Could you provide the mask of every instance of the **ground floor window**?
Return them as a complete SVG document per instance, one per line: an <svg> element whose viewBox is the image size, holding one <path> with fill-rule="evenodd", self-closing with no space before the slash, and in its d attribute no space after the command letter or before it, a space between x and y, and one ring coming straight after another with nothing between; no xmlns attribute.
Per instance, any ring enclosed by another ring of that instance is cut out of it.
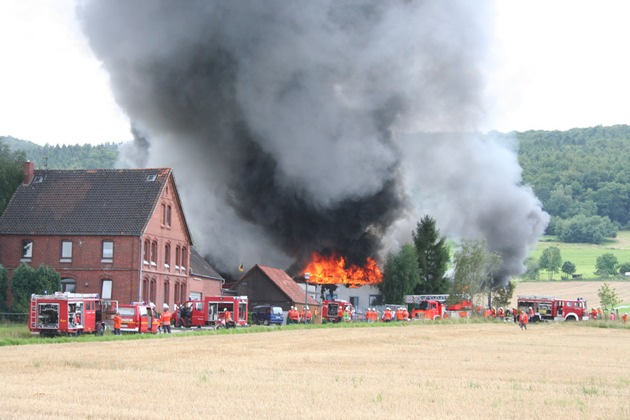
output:
<svg viewBox="0 0 630 420"><path fill-rule="evenodd" d="M101 294L101 298L104 299L111 299L112 297L113 281L110 279L104 279L102 282Z"/></svg>
<svg viewBox="0 0 630 420"><path fill-rule="evenodd" d="M61 280L61 291L64 292L75 293L76 291L76 281L70 278L66 278Z"/></svg>

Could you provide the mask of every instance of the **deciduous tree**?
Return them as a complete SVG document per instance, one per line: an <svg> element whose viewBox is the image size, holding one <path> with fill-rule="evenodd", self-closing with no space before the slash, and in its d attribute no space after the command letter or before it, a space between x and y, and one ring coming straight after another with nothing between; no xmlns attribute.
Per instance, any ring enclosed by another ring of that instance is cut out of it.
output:
<svg viewBox="0 0 630 420"><path fill-rule="evenodd" d="M595 274L605 278L605 277L614 276L617 274L618 261L615 255L611 253L606 253L596 258L596 269Z"/></svg>
<svg viewBox="0 0 630 420"><path fill-rule="evenodd" d="M0 311L5 311L9 308L7 306L8 284L8 273L6 269L0 264Z"/></svg>
<svg viewBox="0 0 630 420"><path fill-rule="evenodd" d="M11 282L11 289L13 300L11 308L13 312L20 313L28 312L30 299L31 294L37 294L52 293L60 290L60 274L49 266L43 265L36 269L26 264L22 264L14 270Z"/></svg>
<svg viewBox="0 0 630 420"><path fill-rule="evenodd" d="M22 180L23 176L23 164L25 160L25 156L23 152L11 152L8 146L0 140L0 213L1 215Z"/></svg>
<svg viewBox="0 0 630 420"><path fill-rule="evenodd" d="M615 306L619 305L620 301L617 295L615 288L611 288L608 283L604 283L598 290L598 295L600 299L600 302L603 308L608 308L611 310L613 310Z"/></svg>
<svg viewBox="0 0 630 420"><path fill-rule="evenodd" d="M559 247L552 246L543 250L543 252L539 260L539 267L547 271L549 276L549 280L553 280L553 274L557 273L560 269L562 262L561 253Z"/></svg>
<svg viewBox="0 0 630 420"><path fill-rule="evenodd" d="M566 275L565 278L569 278L570 276L576 272L576 268L575 264L570 261L565 261L562 266L562 272Z"/></svg>
<svg viewBox="0 0 630 420"><path fill-rule="evenodd" d="M489 251L486 240L464 240L454 255L454 261L455 267L453 285L450 293L454 296L461 294L468 294L474 299L480 300L480 294L489 292L494 282L493 276L501 266L502 260L500 254Z"/></svg>

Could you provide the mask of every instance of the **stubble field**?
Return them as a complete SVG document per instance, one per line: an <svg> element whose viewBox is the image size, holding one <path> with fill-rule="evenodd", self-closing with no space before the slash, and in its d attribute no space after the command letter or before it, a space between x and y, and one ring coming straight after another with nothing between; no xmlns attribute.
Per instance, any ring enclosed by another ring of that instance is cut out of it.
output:
<svg viewBox="0 0 630 420"><path fill-rule="evenodd" d="M512 323L435 323L413 322L405 325L368 328L338 328L282 330L250 334L201 336L178 334L146 340L25 345L0 347L0 367L3 389L0 393L0 418L271 418L275 419L431 417L436 418L561 418L630 418L630 338L628 329L586 327L578 323L538 324L523 332Z"/></svg>
<svg viewBox="0 0 630 420"><path fill-rule="evenodd" d="M597 307L601 305L598 292L605 282L610 288L615 290L620 301L626 303L630 302L630 281L609 280L611 281L548 281L516 283L515 291L513 293L512 306L516 305L516 298L520 295L535 295L554 296L565 299L573 299L582 298L586 300L588 308ZM625 312L625 309L619 312Z"/></svg>

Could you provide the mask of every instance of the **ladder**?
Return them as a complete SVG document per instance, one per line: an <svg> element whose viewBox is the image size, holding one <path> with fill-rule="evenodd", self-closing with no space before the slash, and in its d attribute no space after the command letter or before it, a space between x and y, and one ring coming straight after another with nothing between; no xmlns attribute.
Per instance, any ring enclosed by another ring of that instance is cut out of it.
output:
<svg viewBox="0 0 630 420"><path fill-rule="evenodd" d="M37 310L37 300L33 299L31 299L30 304L30 312L29 316L30 320L30 329L33 330L37 327L37 321L38 317Z"/></svg>

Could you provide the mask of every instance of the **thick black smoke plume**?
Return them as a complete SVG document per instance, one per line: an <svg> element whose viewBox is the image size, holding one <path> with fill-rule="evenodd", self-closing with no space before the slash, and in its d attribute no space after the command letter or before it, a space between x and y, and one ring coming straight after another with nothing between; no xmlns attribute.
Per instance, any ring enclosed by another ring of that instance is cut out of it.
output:
<svg viewBox="0 0 630 420"><path fill-rule="evenodd" d="M491 247L506 253L505 273L519 273L524 256L543 230L547 218L531 191L520 187L520 169L512 153L499 143L444 139L433 136L401 136L403 132L472 131L484 114L481 103L489 11L477 1L357 1L329 0L307 1L157 1L138 2L109 0L83 2L78 11L91 46L110 75L115 96L135 126L150 142L145 165L173 167L197 248L211 256L218 269L232 271L242 262L285 266L306 261L312 251L337 252L359 263L408 238L418 217L427 212L436 218L444 233L463 236L469 234L487 237Z"/></svg>

